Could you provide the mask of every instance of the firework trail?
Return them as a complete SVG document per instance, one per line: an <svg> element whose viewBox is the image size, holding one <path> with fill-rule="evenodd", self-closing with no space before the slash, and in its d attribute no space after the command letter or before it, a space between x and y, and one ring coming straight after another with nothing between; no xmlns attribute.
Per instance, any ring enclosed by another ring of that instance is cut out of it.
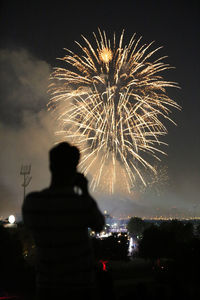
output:
<svg viewBox="0 0 200 300"><path fill-rule="evenodd" d="M150 193L156 196L161 196L169 184L168 168L167 165L164 165L160 163L155 163L154 165L155 173L145 172L145 175L144 173L143 178L146 184L145 186L139 182L137 182L136 187L132 187L132 189L135 193L137 191L138 194L141 194Z"/></svg>
<svg viewBox="0 0 200 300"><path fill-rule="evenodd" d="M139 179L145 186L145 181L143 177L143 172L149 170L156 174L156 170L150 162L150 157L159 160L158 154L163 153L160 146L165 143L159 139L168 132L162 121L166 119L174 123L169 116L171 112L170 107L181 109L178 104L167 96L166 87L177 87L176 83L164 80L160 72L172 68L167 64L163 63L164 56L153 61L152 56L162 47L151 50L152 43L140 46L141 38L136 39L134 34L127 45L123 45L124 30L117 43L115 33L112 40L108 39L105 32L99 30L97 35L93 32L94 38L92 43L82 35L84 45L76 42L82 52L81 56L65 48L66 54L61 60L66 63L66 68L55 68L51 76L50 92L52 96L48 107L56 111L60 124L60 132L63 140L67 140L78 146L82 154L80 167L84 173L91 173L93 178L91 184L94 189L101 184L102 180L107 182L108 188L112 194L119 179L129 191Z"/></svg>

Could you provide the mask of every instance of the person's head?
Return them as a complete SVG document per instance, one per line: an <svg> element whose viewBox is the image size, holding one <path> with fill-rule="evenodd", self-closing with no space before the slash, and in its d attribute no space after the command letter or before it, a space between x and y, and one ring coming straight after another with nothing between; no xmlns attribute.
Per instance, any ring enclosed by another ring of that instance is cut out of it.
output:
<svg viewBox="0 0 200 300"><path fill-rule="evenodd" d="M51 172L54 177L61 178L65 179L64 178L72 176L76 171L79 161L80 157L80 153L77 147L73 146L66 142L62 142L54 147L49 151L50 169Z"/></svg>

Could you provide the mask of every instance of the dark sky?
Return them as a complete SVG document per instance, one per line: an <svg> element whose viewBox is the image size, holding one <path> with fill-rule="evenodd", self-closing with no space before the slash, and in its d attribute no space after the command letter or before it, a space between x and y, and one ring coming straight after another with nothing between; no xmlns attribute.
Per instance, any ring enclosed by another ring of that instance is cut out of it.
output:
<svg viewBox="0 0 200 300"><path fill-rule="evenodd" d="M182 112L173 112L173 118L179 126L168 125L169 133L165 140L170 144L167 150L168 157L163 160L168 165L169 184L164 197L153 199L153 195L143 197L144 199L136 201L132 204L125 200L120 200L129 210L133 206L136 214L139 205L138 214L152 214L152 209L160 209L161 214L168 214L171 209L177 213L193 214L200 215L200 161L199 157L200 143L199 133L200 127L200 100L199 79L200 27L198 1L91 1L87 2L67 1L10 1L3 0L1 4L0 23L1 78L0 123L2 148L0 153L2 165L0 176L0 187L3 192L0 207L4 212L7 202L10 211L18 208L21 200L16 200L17 204L13 206L15 193L21 187L16 184L17 171L13 176L14 166L19 168L23 156L21 146L23 144L25 161L27 152L32 152L31 160L38 164L37 157L43 157L42 150L46 151L52 140L48 117L43 110L48 101L45 92L47 84L46 79L53 66L57 65L56 57L62 57L64 53L61 49L65 47L76 51L74 40L81 41L81 33L89 38L93 31L97 33L97 27L104 29L107 33L112 35L114 31L119 34L125 28L125 41L129 40L135 31L138 37L142 35L144 44L155 40L155 46L164 46L159 55L168 55L167 63L177 68L166 73L166 79L178 82L181 88L180 90L169 90L169 95L182 106ZM44 144L45 137L47 142L38 152L35 142L30 151L27 135L32 133L37 141L36 130L40 131L39 135L40 145ZM11 149L16 148L19 154L12 163L13 155ZM33 183L32 188L38 185ZM107 205L102 203L102 207Z"/></svg>

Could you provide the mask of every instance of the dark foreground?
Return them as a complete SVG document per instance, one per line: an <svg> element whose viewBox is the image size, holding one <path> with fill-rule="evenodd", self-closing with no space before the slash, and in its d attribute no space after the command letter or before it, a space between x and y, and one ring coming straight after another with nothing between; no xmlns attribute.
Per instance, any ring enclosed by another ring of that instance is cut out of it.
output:
<svg viewBox="0 0 200 300"><path fill-rule="evenodd" d="M153 266L150 262L137 258L136 258L131 261L109 261L106 265L106 270L99 269L97 274L98 280L98 294L100 295L100 299L114 299L118 300L129 299L134 299L138 300L147 299L160 299L164 300L179 299L200 299L200 287L198 282L199 278L190 278L191 274L185 274L184 270L184 266L180 267L180 270L174 270L174 266L165 261L160 263L160 265ZM14 277L11 269L10 276L10 285L7 281L6 288L1 290L0 299L7 299L30 300L34 300L34 274L28 273L26 278L19 277L23 274L19 274L18 278ZM63 297L63 299L70 299L67 297Z"/></svg>
<svg viewBox="0 0 200 300"><path fill-rule="evenodd" d="M169 236L169 243L167 243L167 234L163 240L164 233L159 237L157 231L151 229L148 234L143 234L143 248L139 249L143 252L143 257L138 253L135 257L127 258L127 240L124 236L118 237L112 237L103 241L99 240L94 240L94 246L96 258L96 270L98 286L94 299L96 300L98 295L100 300L121 300L125 299L144 300L170 300L177 299L186 300L200 299L200 286L199 281L200 259L200 239L192 236L183 243L179 243L173 247L172 239L172 235ZM35 276L34 267L35 249L34 244L29 235L24 228L13 229L9 230L0 226L0 264L1 268L0 277L0 299L35 300ZM73 300L73 298L63 294L62 299ZM162 240L162 245L166 242L162 248L160 243L156 244L157 240ZM156 257L159 253L163 253L162 259ZM184 232L184 237L186 236L186 232ZM154 243L151 243L155 237Z"/></svg>

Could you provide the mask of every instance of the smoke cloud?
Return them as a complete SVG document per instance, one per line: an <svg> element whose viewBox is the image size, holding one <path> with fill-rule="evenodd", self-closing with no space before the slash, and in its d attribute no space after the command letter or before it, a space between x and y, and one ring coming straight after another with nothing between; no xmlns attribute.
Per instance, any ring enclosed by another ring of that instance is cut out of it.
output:
<svg viewBox="0 0 200 300"><path fill-rule="evenodd" d="M1 83L0 92L1 96L0 105L0 138L1 142L0 153L0 162L1 166L0 175L0 188L1 192L0 209L0 216L5 216L11 213L20 213L21 206L23 199L23 190L22 186L23 178L20 174L21 165L28 164L32 165L31 173L32 179L26 191L43 188L49 183L48 160L48 151L54 142L54 136L53 134L55 125L51 115L47 112L46 107L48 100L47 89L50 70L50 66L44 61L37 59L24 49L13 50L5 49L0 51L0 75Z"/></svg>

